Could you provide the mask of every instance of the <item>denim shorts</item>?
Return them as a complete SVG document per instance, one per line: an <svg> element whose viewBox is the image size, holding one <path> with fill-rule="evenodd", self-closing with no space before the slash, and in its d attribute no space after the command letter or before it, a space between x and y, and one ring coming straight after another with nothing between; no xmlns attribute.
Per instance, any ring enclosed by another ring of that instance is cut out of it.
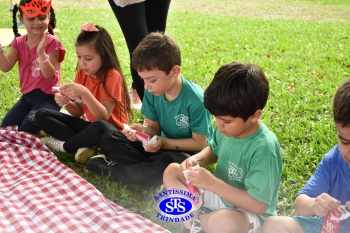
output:
<svg viewBox="0 0 350 233"><path fill-rule="evenodd" d="M321 232L323 223L323 218L321 217L313 217L297 216L293 216L293 217L300 225L306 233L317 233ZM349 233L349 229L340 229L338 233Z"/></svg>

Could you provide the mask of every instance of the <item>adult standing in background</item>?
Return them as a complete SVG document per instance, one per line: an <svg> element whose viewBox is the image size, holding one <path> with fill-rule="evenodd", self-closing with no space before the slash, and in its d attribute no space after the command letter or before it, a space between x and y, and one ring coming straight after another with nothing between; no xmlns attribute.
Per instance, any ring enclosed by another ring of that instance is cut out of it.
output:
<svg viewBox="0 0 350 233"><path fill-rule="evenodd" d="M141 108L144 91L144 83L138 74L136 70L131 67L131 56L134 50L142 39L152 32L165 32L168 13L171 0L108 0L111 7L117 19L126 41L130 57L130 67L132 79L132 84L130 90L131 107L137 109Z"/></svg>

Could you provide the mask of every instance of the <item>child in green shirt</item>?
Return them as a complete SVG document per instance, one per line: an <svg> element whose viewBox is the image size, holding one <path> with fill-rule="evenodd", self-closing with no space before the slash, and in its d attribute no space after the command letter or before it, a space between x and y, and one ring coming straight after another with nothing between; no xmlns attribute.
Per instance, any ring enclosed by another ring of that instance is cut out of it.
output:
<svg viewBox="0 0 350 233"><path fill-rule="evenodd" d="M171 164L165 171L163 177L164 184L168 190L173 189L188 190L183 172L188 169L188 181L199 188L205 190L202 196L203 204L193 222L191 231L202 232L258 233L265 218L272 215L276 215L276 207L278 199L278 191L280 184L282 164L280 147L277 137L259 120L268 98L269 90L269 83L260 67L256 65L235 62L222 66L216 73L213 80L204 93L204 105L216 118L216 126L211 144L198 153L179 164ZM214 175L203 167L217 163ZM190 232L191 221L184 222L185 232ZM202 210L206 210L204 214L201 214ZM201 167L193 167L197 164Z"/></svg>

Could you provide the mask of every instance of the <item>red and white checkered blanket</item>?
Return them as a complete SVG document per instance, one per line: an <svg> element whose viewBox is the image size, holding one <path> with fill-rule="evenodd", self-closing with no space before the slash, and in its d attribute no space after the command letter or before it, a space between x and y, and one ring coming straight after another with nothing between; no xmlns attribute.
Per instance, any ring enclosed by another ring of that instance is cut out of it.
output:
<svg viewBox="0 0 350 233"><path fill-rule="evenodd" d="M37 138L10 127L0 128L0 232L55 232L116 232L120 233L141 232L169 232L160 226L141 216L127 210L104 197L96 188L59 161L51 151Z"/></svg>

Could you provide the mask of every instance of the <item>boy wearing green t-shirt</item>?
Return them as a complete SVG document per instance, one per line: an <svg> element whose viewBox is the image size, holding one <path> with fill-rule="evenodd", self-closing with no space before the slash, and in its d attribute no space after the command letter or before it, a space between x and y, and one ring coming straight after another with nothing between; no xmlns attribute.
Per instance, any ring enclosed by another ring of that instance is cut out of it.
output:
<svg viewBox="0 0 350 233"><path fill-rule="evenodd" d="M163 180L167 189L187 190L187 181L201 189L205 190L202 196L203 205L196 214L197 219L192 222L192 230L190 231L191 221L184 222L185 232L202 232L258 233L265 218L272 215L276 215L276 207L278 199L278 191L280 184L282 164L280 147L277 137L259 120L268 98L269 90L269 83L262 69L257 65L234 62L223 66L216 73L213 80L204 93L204 105L216 118L216 127L211 144L198 153L179 164L170 164L164 173ZM217 163L214 175L203 167ZM189 169L187 180L182 173Z"/></svg>
<svg viewBox="0 0 350 233"><path fill-rule="evenodd" d="M180 163L190 156L204 148L211 139L212 131L211 122L213 118L203 104L204 91L200 86L192 82L181 75L181 52L174 39L161 33L149 33L139 44L133 53L132 62L133 66L144 81L145 92L143 98L141 112L148 120L148 125L134 124L130 126L131 130L113 131L106 131L100 139L100 147L103 154L92 157L86 165L89 170L99 173L110 174L117 181L132 184L139 184L145 186L158 186L162 184L163 172L170 163ZM156 136L157 140L152 144L143 144L137 140L134 129L152 137Z"/></svg>

